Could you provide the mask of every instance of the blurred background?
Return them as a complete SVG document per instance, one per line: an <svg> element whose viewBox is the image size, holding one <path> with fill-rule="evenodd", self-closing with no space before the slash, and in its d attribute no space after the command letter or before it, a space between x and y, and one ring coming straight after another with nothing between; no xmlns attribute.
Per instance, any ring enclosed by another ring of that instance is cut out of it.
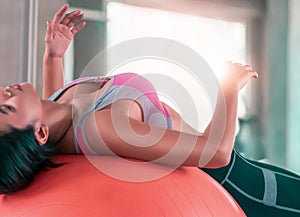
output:
<svg viewBox="0 0 300 217"><path fill-rule="evenodd" d="M67 82L80 76L86 65L100 52L110 47L127 40L142 37L158 37L171 39L184 44L198 52L209 64L217 75L221 73L222 62L229 60L236 62L251 64L258 72L260 77L247 86L240 95L239 108L239 125L236 142L236 149L248 158L268 162L300 173L300 40L300 0L105 0L5 0L1 0L2 6L0 10L0 62L1 76L0 85L5 86L13 83L27 81L33 84L40 94L42 90L42 58L44 50L44 36L46 29L46 21L52 19L54 13L66 2L70 4L71 10L79 8L84 12L87 25L74 39L64 58L65 80ZM163 63L156 62L153 69L153 62L142 62L143 70L173 70ZM104 76L109 72L96 72Z"/></svg>

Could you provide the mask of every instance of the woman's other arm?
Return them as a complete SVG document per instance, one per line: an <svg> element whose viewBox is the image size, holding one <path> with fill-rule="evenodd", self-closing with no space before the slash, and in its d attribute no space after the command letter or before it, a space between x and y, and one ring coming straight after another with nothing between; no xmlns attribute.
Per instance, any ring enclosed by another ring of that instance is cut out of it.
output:
<svg viewBox="0 0 300 217"><path fill-rule="evenodd" d="M202 154L206 154L205 150L208 142L210 132L215 129L211 127L214 122L218 124L219 115L225 112L220 110L225 107L220 105L222 101L218 101L211 123L203 134L196 134L166 129L159 128L129 117L126 109L115 104L112 105L111 109L106 109L96 112L95 115L90 117L87 122L86 131L89 142L98 153L107 154L107 149L102 148L106 146L116 154L121 156L140 159L148 161L152 161L172 152L173 158L163 163L174 164L179 159L185 159L181 164L189 166L199 166L209 168L215 168L224 166L228 164L233 147L235 137L237 105L237 95L239 90L253 77L257 78L257 73L249 66L243 66L238 64L228 63L228 68L224 78L221 80L220 84L225 100L226 113L224 133L219 145L218 150L210 149L214 154L206 164L202 165L200 161ZM97 128L97 132L92 131Z"/></svg>
<svg viewBox="0 0 300 217"><path fill-rule="evenodd" d="M228 62L226 65L226 72L220 82L220 85L224 94L226 105L226 121L230 123L225 129L225 130L222 142L222 146L220 147L227 157L228 164L229 163L232 151L234 144L236 133L237 114L238 106L238 92L248 83L249 83L252 78L258 78L258 73L249 65L233 64L235 63Z"/></svg>
<svg viewBox="0 0 300 217"><path fill-rule="evenodd" d="M63 86L64 82L63 67L63 57L71 41L76 33L85 26L85 22L81 22L81 23L75 26L76 23L83 19L83 14L78 10L69 13L64 16L64 14L68 8L68 4L66 4L54 15L52 22L47 22L47 29L45 39L45 50L43 58L43 99L47 99L56 91Z"/></svg>
<svg viewBox="0 0 300 217"><path fill-rule="evenodd" d="M234 145L236 134L237 113L238 107L238 92L253 78L257 78L258 76L257 72L252 69L249 65L244 65L236 63L227 62L225 66L225 71L219 81L220 86L221 90L220 94L223 94L223 97L219 96L215 110L214 114L210 123L206 129L203 135L204 137L208 138L210 134L212 129L212 125L217 125L217 131L220 130L220 126L217 124L222 124L222 117L219 115L225 115L225 124L222 139L218 148L217 152L212 159L207 167L216 168L214 167L225 166L230 162L231 155ZM205 166L200 163L199 167ZM224 98L225 102L222 102ZM226 109L224 113L223 109Z"/></svg>

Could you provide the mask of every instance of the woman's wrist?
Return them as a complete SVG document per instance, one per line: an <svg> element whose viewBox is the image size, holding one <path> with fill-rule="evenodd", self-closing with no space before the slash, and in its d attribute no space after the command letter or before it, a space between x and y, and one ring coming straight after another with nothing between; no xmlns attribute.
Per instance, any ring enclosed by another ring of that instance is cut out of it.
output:
<svg viewBox="0 0 300 217"><path fill-rule="evenodd" d="M63 80L64 82L63 73L63 59L62 57L58 57L52 56L45 52L43 58L43 78L44 82L43 91L43 99L47 99L56 91L61 87L63 86Z"/></svg>
<svg viewBox="0 0 300 217"><path fill-rule="evenodd" d="M60 61L58 62L62 61L63 57L59 57L59 56L52 55L45 51L44 56L43 54L43 58L44 62L56 62Z"/></svg>
<svg viewBox="0 0 300 217"><path fill-rule="evenodd" d="M47 46L44 52L44 58L47 58L52 59L50 58L54 59L59 58L57 59L62 59L63 57L63 55L59 55L55 52L54 52L49 49L47 49Z"/></svg>

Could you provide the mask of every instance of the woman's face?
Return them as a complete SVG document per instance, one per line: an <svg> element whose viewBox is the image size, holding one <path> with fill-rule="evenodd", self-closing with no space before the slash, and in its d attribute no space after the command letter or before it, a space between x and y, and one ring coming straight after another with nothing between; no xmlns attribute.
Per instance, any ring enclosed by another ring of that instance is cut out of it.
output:
<svg viewBox="0 0 300 217"><path fill-rule="evenodd" d="M0 88L0 130L6 129L7 126L10 125L16 128L23 128L29 125L33 125L37 121L41 119L42 115L42 108L41 101L38 95L32 86L28 83L22 83L18 84L4 88Z"/></svg>

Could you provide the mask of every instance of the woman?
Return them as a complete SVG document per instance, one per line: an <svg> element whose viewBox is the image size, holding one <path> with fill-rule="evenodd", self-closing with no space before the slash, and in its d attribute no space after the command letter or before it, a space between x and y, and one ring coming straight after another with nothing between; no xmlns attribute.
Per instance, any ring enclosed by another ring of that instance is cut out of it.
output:
<svg viewBox="0 0 300 217"><path fill-rule="evenodd" d="M46 46L44 56L44 80L43 99L41 100L31 85L27 83L18 84L0 89L0 102L1 158L1 168L0 193L11 193L26 187L32 180L36 174L45 168L60 166L51 163L50 158L55 153L72 154L82 152L86 154L107 154L107 150L98 143L104 142L116 155L150 161L163 156L171 150L176 142L182 152L174 153L177 157L191 149L191 153L182 164L190 166L198 166L200 157L209 135L210 128L209 126L203 135L189 127L173 109L159 101L153 87L145 78L128 73L101 79L97 77L77 80L60 89L63 85L63 77L62 58L73 36L84 27L85 23L74 25L83 18L83 14L77 10L65 15L68 5L64 5L55 15L51 23L47 22L47 30L45 38ZM224 79L221 83L226 101L226 112L227 118L224 135L219 148L205 167L214 168L228 165L233 146L235 129L238 91L253 77L257 77L257 73L248 66L229 63L230 70L227 71L228 80ZM127 93L129 88L132 92L116 101L116 94L112 97L112 93ZM145 97L141 100L133 100L137 90L144 93ZM197 142L192 150L189 141ZM146 134L148 139L139 139ZM164 163L173 164L172 160ZM136 87L140 82L142 87ZM181 139L178 145L179 135ZM96 103L98 107L94 107Z"/></svg>
<svg viewBox="0 0 300 217"><path fill-rule="evenodd" d="M45 39L46 45L44 57L44 80L43 99L41 100L31 85L27 83L18 84L0 89L0 128L1 132L0 141L0 193L11 193L27 187L36 175L43 169L60 166L51 162L51 158L55 153L68 154L82 153L89 154L109 154L102 144L106 144L116 155L150 161L163 156L171 150L176 142L181 151L176 150L174 154L180 158L185 153L190 153L181 165L198 166L212 128L210 123L203 134L199 133L183 121L180 115L167 105L159 101L151 83L142 77L129 73L106 77L81 78L63 87L63 76L62 59L66 50L75 34L85 26L85 22L77 23L82 20L83 14L77 10L65 15L68 5L64 5L55 15L51 23L47 23L47 30ZM217 180L221 182L228 178L227 174L232 171L233 166L241 157L233 152L236 124L238 92L253 78L258 78L257 73L249 66L243 66L239 64L228 63L225 75L220 81L226 105L226 122L224 132L219 146L207 164L200 166L206 168L225 168L208 170ZM218 102L212 122L217 121L221 107ZM259 208L269 216L270 212L265 212L266 204ZM251 213L251 207L244 206L246 213ZM242 170L252 168L253 165L247 164ZM239 196L235 196L239 203L243 204ZM141 99L136 96L143 92ZM173 160L164 163L174 164ZM190 141L196 146L189 146ZM260 166L257 162L253 164ZM220 178L225 174L225 178Z"/></svg>

